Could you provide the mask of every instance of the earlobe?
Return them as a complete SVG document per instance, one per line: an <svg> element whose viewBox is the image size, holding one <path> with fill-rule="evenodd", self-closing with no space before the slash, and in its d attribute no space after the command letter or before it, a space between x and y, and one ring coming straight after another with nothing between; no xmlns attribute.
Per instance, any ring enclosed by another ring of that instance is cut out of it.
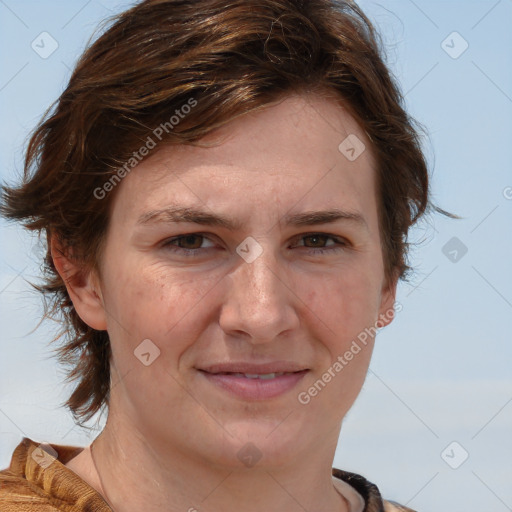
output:
<svg viewBox="0 0 512 512"><path fill-rule="evenodd" d="M51 237L51 255L56 269L65 284L67 291L77 313L84 323L92 328L98 330L107 330L106 316L101 292L100 283L96 272L84 269L77 261L72 258L69 249L63 249L56 236Z"/></svg>

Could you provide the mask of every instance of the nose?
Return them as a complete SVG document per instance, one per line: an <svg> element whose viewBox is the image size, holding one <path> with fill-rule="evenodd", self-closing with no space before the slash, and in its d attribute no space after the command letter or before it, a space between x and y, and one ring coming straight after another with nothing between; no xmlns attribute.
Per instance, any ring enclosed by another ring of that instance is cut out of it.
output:
<svg viewBox="0 0 512 512"><path fill-rule="evenodd" d="M244 337L253 344L262 344L271 342L284 333L295 329L300 323L295 306L298 300L294 292L291 273L284 262L277 262L270 249L266 248L260 256L250 263L242 259L240 263L227 277L230 281L230 285L226 292L226 298L221 310L219 322L225 333L233 336Z"/></svg>

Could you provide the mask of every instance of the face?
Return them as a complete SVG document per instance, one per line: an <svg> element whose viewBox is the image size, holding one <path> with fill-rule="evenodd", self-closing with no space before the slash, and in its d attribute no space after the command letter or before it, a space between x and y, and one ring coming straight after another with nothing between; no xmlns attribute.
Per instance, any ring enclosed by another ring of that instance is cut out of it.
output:
<svg viewBox="0 0 512 512"><path fill-rule="evenodd" d="M213 147L165 147L148 156L120 183L112 208L98 282L98 307L95 316L76 306L84 321L109 331L113 354L110 414L156 445L226 466L240 466L244 449L262 456L260 464L271 466L321 451L330 441L335 447L341 422L362 387L374 343L371 335L361 342L364 329L389 323L395 288L386 284L378 225L375 163L367 137L347 111L334 101L314 96L292 96L265 110L241 117L216 133L221 143Z"/></svg>

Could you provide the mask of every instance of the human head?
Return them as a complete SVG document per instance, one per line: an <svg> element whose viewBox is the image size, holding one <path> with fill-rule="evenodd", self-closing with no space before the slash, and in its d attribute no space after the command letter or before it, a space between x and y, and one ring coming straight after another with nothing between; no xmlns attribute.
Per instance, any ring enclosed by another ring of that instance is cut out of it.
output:
<svg viewBox="0 0 512 512"><path fill-rule="evenodd" d="M292 93L335 95L354 116L368 137L378 165L377 182L380 231L386 275L389 279L405 278L409 269L406 262L408 229L429 208L427 168L412 121L402 107L400 94L380 55L379 44L370 22L353 2L318 0L298 2L281 0L224 2L220 0L201 0L194 2L155 0L142 2L119 16L110 27L81 57L64 93L31 138L27 153L23 186L5 189L2 211L7 217L24 221L28 229L44 231L48 240L55 236L88 269L97 268L102 254L102 244L108 225L110 206L121 184L115 177L139 149L149 146L148 136L157 144L197 144L205 136L239 116L265 108ZM46 259L46 282L42 288L52 302L54 312L64 315L66 342L60 352L62 360L71 364L71 377L79 378L79 384L67 403L77 418L88 419L104 404L109 392L109 342L107 332L92 329L80 319L73 307L63 281L48 252ZM105 190L105 183L112 183L111 191Z"/></svg>

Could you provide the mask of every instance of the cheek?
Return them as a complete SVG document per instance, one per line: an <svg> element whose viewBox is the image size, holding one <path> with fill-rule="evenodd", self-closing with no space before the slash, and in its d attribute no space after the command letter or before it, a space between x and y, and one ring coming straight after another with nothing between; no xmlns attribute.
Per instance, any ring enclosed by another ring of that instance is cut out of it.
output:
<svg viewBox="0 0 512 512"><path fill-rule="evenodd" d="M326 339L333 348L343 349L344 345L366 327L373 324L377 317L379 292L374 278L362 269L350 268L326 276L321 280L308 280L303 289L302 296L305 297L304 302L308 309L317 316L329 334Z"/></svg>
<svg viewBox="0 0 512 512"><path fill-rule="evenodd" d="M179 366L183 355L196 341L208 323L214 310L211 303L215 285L219 279L202 279L196 276L174 273L161 266L141 267L134 271L118 267L111 270L106 306L109 311L109 331L115 368L114 386L120 378L125 383L117 389L125 389L128 400L141 410L145 408L152 409L163 402L177 411L186 399L179 384ZM136 355L150 352L150 363L147 367ZM151 397L151 404L147 400L148 393ZM142 350L142 346L150 348Z"/></svg>
<svg viewBox="0 0 512 512"><path fill-rule="evenodd" d="M366 377L373 349L373 339L367 335L365 330L374 324L377 310L377 296L375 282L363 274L354 271L343 276L324 280L321 287L307 292L307 305L320 320L316 336L321 343L325 356L322 360L315 375L304 390L311 398L312 414L321 416L327 414L340 422L353 404L359 393Z"/></svg>
<svg viewBox="0 0 512 512"><path fill-rule="evenodd" d="M106 298L106 307L111 318L109 333L113 340L122 340L124 346L129 345L132 351L143 339L151 339L161 350L175 355L184 349L204 322L205 311L212 312L213 308L204 308L212 302L209 297L219 278L219 276L204 278L188 273L172 271L163 265L144 266L126 265L124 269L119 266L111 269L110 280L107 286L110 291Z"/></svg>

